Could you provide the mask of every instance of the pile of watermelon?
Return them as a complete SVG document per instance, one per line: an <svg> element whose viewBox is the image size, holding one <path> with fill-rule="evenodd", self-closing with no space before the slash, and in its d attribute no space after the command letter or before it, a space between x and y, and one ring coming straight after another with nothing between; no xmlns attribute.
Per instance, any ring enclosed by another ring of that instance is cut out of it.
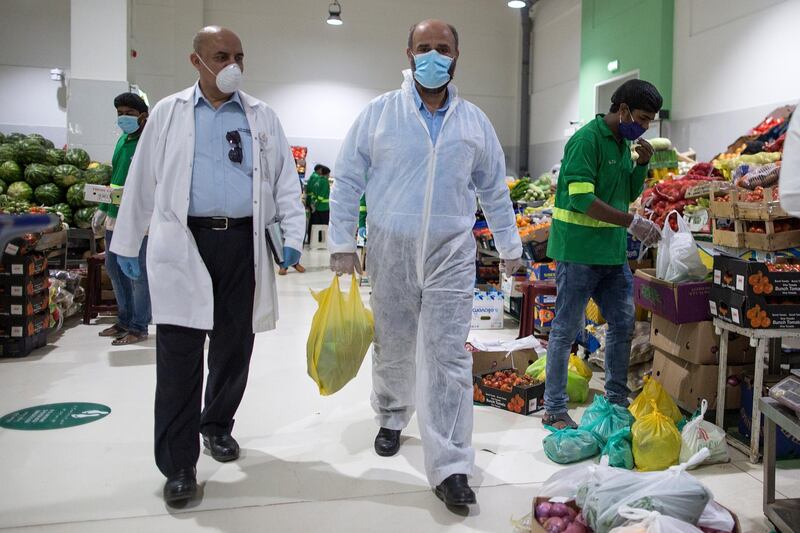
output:
<svg viewBox="0 0 800 533"><path fill-rule="evenodd" d="M0 212L14 214L43 210L61 215L66 224L84 228L90 227L96 207L84 202L84 183L110 185L112 167L108 164L93 162L87 152L81 148L59 149L54 147L54 143L38 134L13 133L6 135L0 134Z"/></svg>

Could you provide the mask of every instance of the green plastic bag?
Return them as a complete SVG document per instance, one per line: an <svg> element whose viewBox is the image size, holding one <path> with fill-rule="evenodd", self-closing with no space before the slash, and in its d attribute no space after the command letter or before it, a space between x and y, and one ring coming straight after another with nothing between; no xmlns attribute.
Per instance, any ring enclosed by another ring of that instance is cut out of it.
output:
<svg viewBox="0 0 800 533"><path fill-rule="evenodd" d="M569 397L569 401L575 403L583 403L587 400L589 392L589 381L573 370L568 370L568 375L566 391ZM546 357L542 357L530 365L526 371L526 374L539 381L546 381Z"/></svg>
<svg viewBox="0 0 800 533"><path fill-rule="evenodd" d="M577 462L597 455L600 450L597 440L591 432L579 429L566 428L559 430L549 426L545 427L552 433L544 438L543 443L544 451L548 458L554 462L561 464L567 464Z"/></svg>
<svg viewBox="0 0 800 533"><path fill-rule="evenodd" d="M631 427L634 421L634 417L626 408L609 402L604 396L596 395L591 406L586 410L581 419L579 428L592 432L598 440L601 445L605 445L609 438L614 434L623 429Z"/></svg>
<svg viewBox="0 0 800 533"><path fill-rule="evenodd" d="M616 432L609 437L601 452L601 456L609 456L609 466L631 470L633 469L635 465L633 456L631 440L632 436L630 427L625 427Z"/></svg>
<svg viewBox="0 0 800 533"><path fill-rule="evenodd" d="M317 293L311 291L319 307L313 319L307 343L307 366L309 376L317 383L321 395L325 396L335 393L356 376L373 339L374 325L372 312L364 307L355 276L353 276L349 293L346 297L340 290L338 276L334 276L330 287Z"/></svg>

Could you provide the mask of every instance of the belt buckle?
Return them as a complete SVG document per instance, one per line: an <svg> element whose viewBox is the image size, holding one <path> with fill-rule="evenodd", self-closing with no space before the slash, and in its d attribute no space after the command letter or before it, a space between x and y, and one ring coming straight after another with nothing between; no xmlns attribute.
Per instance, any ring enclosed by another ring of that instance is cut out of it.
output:
<svg viewBox="0 0 800 533"><path fill-rule="evenodd" d="M222 220L226 221L224 227L212 227L212 230L217 231L227 231L229 227L229 218L227 217L212 217L212 219L217 220Z"/></svg>

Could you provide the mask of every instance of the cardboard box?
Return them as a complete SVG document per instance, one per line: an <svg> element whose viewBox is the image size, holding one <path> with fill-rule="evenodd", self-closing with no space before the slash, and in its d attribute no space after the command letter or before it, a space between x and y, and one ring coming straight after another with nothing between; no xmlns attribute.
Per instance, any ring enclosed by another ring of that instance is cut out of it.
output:
<svg viewBox="0 0 800 533"><path fill-rule="evenodd" d="M510 276L511 277L501 274L502 280L501 285L504 298L504 308L506 312L511 312L511 304L512 298L522 298L524 289L523 284L527 283L528 279L526 274Z"/></svg>
<svg viewBox="0 0 800 533"><path fill-rule="evenodd" d="M0 297L0 315L23 316L31 316L42 312L48 310L50 301L49 292L47 291L37 295L16 297L8 296L4 296Z"/></svg>
<svg viewBox="0 0 800 533"><path fill-rule="evenodd" d="M555 317L555 304L544 304L534 303L534 310L535 314L534 321L534 328L540 332L549 332L552 327L552 323Z"/></svg>
<svg viewBox="0 0 800 533"><path fill-rule="evenodd" d="M537 261L541 261L547 258L547 242L529 242L523 244L522 248L523 250L522 258L526 260Z"/></svg>
<svg viewBox="0 0 800 533"><path fill-rule="evenodd" d="M720 339L711 321L681 324L675 324L662 317L654 315L651 324L650 344L668 354L698 365L718 364ZM728 356L728 364L740 364L753 363L755 359L755 350L749 346L749 338L729 333Z"/></svg>
<svg viewBox="0 0 800 533"><path fill-rule="evenodd" d="M29 278L23 281L16 277L10 275L0 279L0 295L18 298L19 297L36 295L46 291L50 286L48 274L43 273L37 276Z"/></svg>
<svg viewBox="0 0 800 533"><path fill-rule="evenodd" d="M718 365L697 365L667 354L659 349L655 349L652 374L679 406L692 413L699 405L702 399L707 399L710 409L714 409L716 405L717 389ZM738 409L741 401L740 387L729 385L726 390L726 409ZM752 375L753 371L753 365L728 365L728 376L737 375L737 376Z"/></svg>
<svg viewBox="0 0 800 533"><path fill-rule="evenodd" d="M0 275L17 277L22 278L28 278L42 273L47 270L47 258L43 255L35 254L24 256L4 256L3 262L0 262Z"/></svg>
<svg viewBox="0 0 800 533"><path fill-rule="evenodd" d="M770 272L767 263L752 261L717 254L714 258L713 275L713 284L750 297L767 295L774 296L800 296L800 259L779 258L774 262L778 265L798 265L798 271L783 271Z"/></svg>
<svg viewBox="0 0 800 533"><path fill-rule="evenodd" d="M653 269L639 269L634 276L634 300L637 305L678 324L704 321L709 319L710 315L708 305L711 283L705 281L697 282L671 283L657 279Z"/></svg>
<svg viewBox="0 0 800 533"><path fill-rule="evenodd" d="M88 202L97 203L102 203L120 205L123 191L123 187L113 187L87 183L84 187L84 200Z"/></svg>
<svg viewBox="0 0 800 533"><path fill-rule="evenodd" d="M748 297L736 292L720 287L713 287L709 304L709 309L712 316L741 327L756 329L795 329L800 328L800 298L792 297L787 300L779 297L769 299L761 297Z"/></svg>
<svg viewBox="0 0 800 533"><path fill-rule="evenodd" d="M50 327L50 315L48 310L37 315L29 316L4 316L0 317L0 337L20 338L27 337L32 337L46 330Z"/></svg>
<svg viewBox="0 0 800 533"><path fill-rule="evenodd" d="M544 388L544 383L524 387L516 386L509 392L486 386L482 383L483 376L499 371L508 370L514 370L519 374L523 374L529 365L537 359L537 353L533 350L516 350L507 358L507 352L473 352L473 398L476 403L487 405L526 416L543 408ZM514 409L515 402L518 410Z"/></svg>
<svg viewBox="0 0 800 533"><path fill-rule="evenodd" d="M35 349L45 346L47 342L47 331L43 331L38 334L31 337L15 338L8 338L0 339L0 357L24 357L28 355Z"/></svg>
<svg viewBox="0 0 800 533"><path fill-rule="evenodd" d="M504 298L503 293L488 285L480 285L475 288L474 294L472 319L471 324L471 329L502 329L504 318Z"/></svg>
<svg viewBox="0 0 800 533"><path fill-rule="evenodd" d="M539 263L535 263L528 267L529 276L531 281L536 281L555 280L556 276L556 262L543 263Z"/></svg>

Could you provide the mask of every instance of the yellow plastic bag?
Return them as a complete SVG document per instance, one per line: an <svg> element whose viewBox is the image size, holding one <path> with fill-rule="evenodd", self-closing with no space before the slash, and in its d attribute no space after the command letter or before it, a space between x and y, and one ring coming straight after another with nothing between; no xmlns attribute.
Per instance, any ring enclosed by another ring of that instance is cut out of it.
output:
<svg viewBox="0 0 800 533"><path fill-rule="evenodd" d="M589 380L582 375L578 373L578 369L574 364L575 360L581 364L583 369L588 370L590 377L592 372L587 365L574 354L570 356L568 371L568 376L566 390L570 402L577 403L583 403L587 400L589 392ZM527 368L526 373L538 381L546 381L546 356L538 359Z"/></svg>
<svg viewBox="0 0 800 533"><path fill-rule="evenodd" d="M338 277L334 276L330 287L319 292L310 291L320 306L314 316L307 344L307 363L309 376L317 383L321 395L325 396L335 393L356 376L368 349L373 340L374 324L372 312L365 308L360 296L355 276L353 276L349 293L346 297L340 290Z"/></svg>
<svg viewBox="0 0 800 533"><path fill-rule="evenodd" d="M659 411L670 418L676 423L680 422L683 417L677 406L670 396L666 393L658 381L649 376L645 376L643 390L629 407L630 411L637 420L651 412L651 405L656 405ZM652 404L653 400L656 403Z"/></svg>
<svg viewBox="0 0 800 533"><path fill-rule="evenodd" d="M569 358L569 370L579 375L588 381L591 380L593 373L591 369L581 358L574 354L571 354Z"/></svg>
<svg viewBox="0 0 800 533"><path fill-rule="evenodd" d="M651 409L649 413L636 420L632 427L633 446L632 444L634 461L638 470L643 471L660 471L678 463L681 447L681 436L674 421L659 410L655 400L650 400Z"/></svg>

